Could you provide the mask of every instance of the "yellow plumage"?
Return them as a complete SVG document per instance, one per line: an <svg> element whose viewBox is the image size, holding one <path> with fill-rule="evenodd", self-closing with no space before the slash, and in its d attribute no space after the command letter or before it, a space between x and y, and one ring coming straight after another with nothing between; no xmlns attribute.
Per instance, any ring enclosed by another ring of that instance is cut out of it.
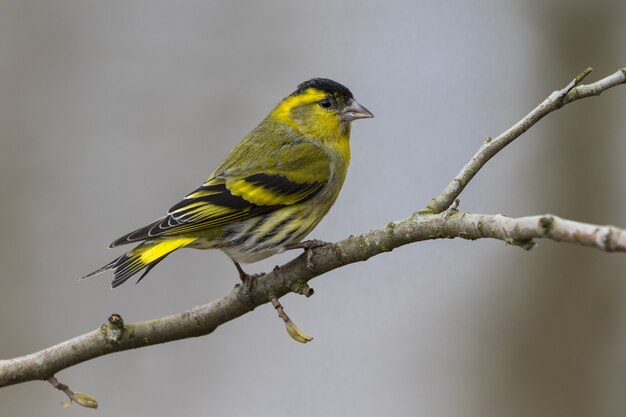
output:
<svg viewBox="0 0 626 417"><path fill-rule="evenodd" d="M161 241L142 250L138 253L140 262L146 265L150 264L173 251L185 246L197 239L194 237L188 237L184 238L174 238Z"/></svg>
<svg viewBox="0 0 626 417"><path fill-rule="evenodd" d="M281 101L269 114L225 159L201 186L171 208L165 216L114 241L111 247L134 242L143 242L128 252L88 276L110 270L114 271L113 287L118 286L133 275L145 269L139 280L170 253L184 247L201 249L220 248L235 262L242 280L248 277L240 268L239 263L254 262L285 250L287 246L301 241L321 220L335 201L344 182L350 159L350 128L352 120L374 116L353 99L351 92L344 86L331 80L316 78L300 84L296 91Z"/></svg>

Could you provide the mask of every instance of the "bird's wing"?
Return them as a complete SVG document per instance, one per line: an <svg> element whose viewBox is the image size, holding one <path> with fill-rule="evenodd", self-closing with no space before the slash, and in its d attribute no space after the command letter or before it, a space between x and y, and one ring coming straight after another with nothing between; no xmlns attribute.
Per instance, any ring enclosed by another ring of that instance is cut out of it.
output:
<svg viewBox="0 0 626 417"><path fill-rule="evenodd" d="M294 141L290 143L284 143L268 155L265 149L264 158L258 158L255 151L260 150L254 145L242 150L250 152L241 158L245 163L230 157L199 187L170 209L165 217L121 237L112 243L111 247L161 236L171 236L226 225L305 201L319 192L326 184L330 177L330 169L328 157L322 148L314 144Z"/></svg>

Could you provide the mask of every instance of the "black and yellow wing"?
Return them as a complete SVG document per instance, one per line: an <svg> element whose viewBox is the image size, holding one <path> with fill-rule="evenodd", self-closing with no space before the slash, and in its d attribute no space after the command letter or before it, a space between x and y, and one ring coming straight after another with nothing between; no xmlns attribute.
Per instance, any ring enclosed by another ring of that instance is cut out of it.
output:
<svg viewBox="0 0 626 417"><path fill-rule="evenodd" d="M242 152L247 152L245 166L237 165L237 157L228 158L208 180L177 204L170 208L167 215L114 241L110 246L114 247L129 243L147 240L156 237L177 236L192 232L223 226L264 214L280 208L304 202L319 193L329 181L331 175L328 157L321 147L307 142L284 143L271 153L268 161L267 152L262 153L266 158L254 158L254 154L260 150L254 142L232 154L238 155Z"/></svg>

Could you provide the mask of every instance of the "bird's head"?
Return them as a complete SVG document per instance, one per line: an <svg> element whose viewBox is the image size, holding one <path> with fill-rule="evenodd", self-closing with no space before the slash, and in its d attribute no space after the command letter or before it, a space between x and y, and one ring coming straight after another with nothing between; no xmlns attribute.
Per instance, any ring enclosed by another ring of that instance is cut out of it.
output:
<svg viewBox="0 0 626 417"><path fill-rule="evenodd" d="M270 115L288 125L299 134L316 140L337 140L349 137L351 122L357 119L374 117L367 109L354 100L353 96L349 89L336 81L324 78L314 78L300 84L294 92L281 101Z"/></svg>

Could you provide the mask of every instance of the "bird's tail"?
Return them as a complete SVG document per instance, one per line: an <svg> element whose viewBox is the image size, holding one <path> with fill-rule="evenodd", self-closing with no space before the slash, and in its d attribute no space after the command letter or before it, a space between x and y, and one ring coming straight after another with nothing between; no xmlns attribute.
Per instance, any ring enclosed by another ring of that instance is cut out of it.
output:
<svg viewBox="0 0 626 417"><path fill-rule="evenodd" d="M145 269L144 273L140 277L137 282L141 281L146 274L169 254L174 251L188 245L197 239L195 238L180 237L176 238L160 239L147 241L133 248L133 249L99 269L81 278L82 279L90 277L109 270L114 270L114 279L111 284L112 288L119 286L135 274Z"/></svg>

